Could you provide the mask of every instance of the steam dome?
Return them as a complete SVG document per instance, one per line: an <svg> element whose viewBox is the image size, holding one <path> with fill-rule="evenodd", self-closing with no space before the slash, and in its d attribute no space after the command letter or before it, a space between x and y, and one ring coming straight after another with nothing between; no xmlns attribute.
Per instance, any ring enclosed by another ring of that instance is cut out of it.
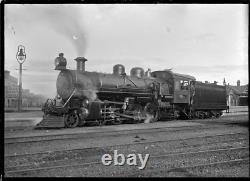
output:
<svg viewBox="0 0 250 181"><path fill-rule="evenodd" d="M142 78L144 75L144 69L140 67L136 67L132 68L130 72L130 76L139 77L137 78Z"/></svg>
<svg viewBox="0 0 250 181"><path fill-rule="evenodd" d="M117 64L113 66L113 74L116 75L120 75L125 73L125 69L124 65L120 64Z"/></svg>

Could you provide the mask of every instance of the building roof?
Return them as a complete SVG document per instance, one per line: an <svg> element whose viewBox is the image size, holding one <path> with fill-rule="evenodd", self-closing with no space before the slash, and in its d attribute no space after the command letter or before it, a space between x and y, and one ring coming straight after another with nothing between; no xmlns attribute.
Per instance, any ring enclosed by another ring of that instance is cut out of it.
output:
<svg viewBox="0 0 250 181"><path fill-rule="evenodd" d="M237 86L235 86L227 85L227 91L230 92L228 91L232 90L234 94L241 95L248 95L248 83L247 85Z"/></svg>
<svg viewBox="0 0 250 181"><path fill-rule="evenodd" d="M232 88L240 93L244 93L244 92L248 91L248 83L247 85L239 86L232 86Z"/></svg>

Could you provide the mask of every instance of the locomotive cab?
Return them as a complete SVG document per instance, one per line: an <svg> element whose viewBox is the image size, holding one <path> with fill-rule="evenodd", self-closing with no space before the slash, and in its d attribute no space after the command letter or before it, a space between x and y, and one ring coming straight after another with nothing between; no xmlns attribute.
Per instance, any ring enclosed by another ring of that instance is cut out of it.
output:
<svg viewBox="0 0 250 181"><path fill-rule="evenodd" d="M152 76L160 79L165 81L169 86L170 95L171 93L173 96L173 103L180 103L189 104L190 102L190 92L191 82L196 80L195 79L193 76L192 76L181 74L171 72L173 71L167 70L163 70L165 71L156 71L152 73Z"/></svg>
<svg viewBox="0 0 250 181"><path fill-rule="evenodd" d="M190 95L191 89L190 89L192 81L196 80L195 79L194 77L188 75L173 73L174 85L174 103L181 103L190 104L190 97L192 96L191 93Z"/></svg>

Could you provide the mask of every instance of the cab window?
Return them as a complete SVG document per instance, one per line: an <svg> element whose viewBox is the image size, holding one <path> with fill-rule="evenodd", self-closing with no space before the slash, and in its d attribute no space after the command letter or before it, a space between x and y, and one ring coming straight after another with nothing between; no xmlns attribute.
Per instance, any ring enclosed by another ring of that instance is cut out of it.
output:
<svg viewBox="0 0 250 181"><path fill-rule="evenodd" d="M185 80L186 81L182 80L180 82L180 86L181 90L188 90L188 88L189 82Z"/></svg>
<svg viewBox="0 0 250 181"><path fill-rule="evenodd" d="M175 90L180 90L180 81L178 80L179 81L175 81Z"/></svg>

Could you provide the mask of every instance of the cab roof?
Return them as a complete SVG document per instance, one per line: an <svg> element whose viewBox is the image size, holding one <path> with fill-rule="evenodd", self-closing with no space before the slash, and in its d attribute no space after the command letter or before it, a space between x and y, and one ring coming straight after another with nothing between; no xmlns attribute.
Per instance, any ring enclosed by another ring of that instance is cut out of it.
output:
<svg viewBox="0 0 250 181"><path fill-rule="evenodd" d="M195 77L189 75L176 73L172 73L174 78L177 79L183 79L196 80Z"/></svg>
<svg viewBox="0 0 250 181"><path fill-rule="evenodd" d="M164 72L171 75L174 79L191 80L196 80L195 77L189 75L183 74L175 73L170 70L163 70L161 71L154 71L157 72Z"/></svg>

